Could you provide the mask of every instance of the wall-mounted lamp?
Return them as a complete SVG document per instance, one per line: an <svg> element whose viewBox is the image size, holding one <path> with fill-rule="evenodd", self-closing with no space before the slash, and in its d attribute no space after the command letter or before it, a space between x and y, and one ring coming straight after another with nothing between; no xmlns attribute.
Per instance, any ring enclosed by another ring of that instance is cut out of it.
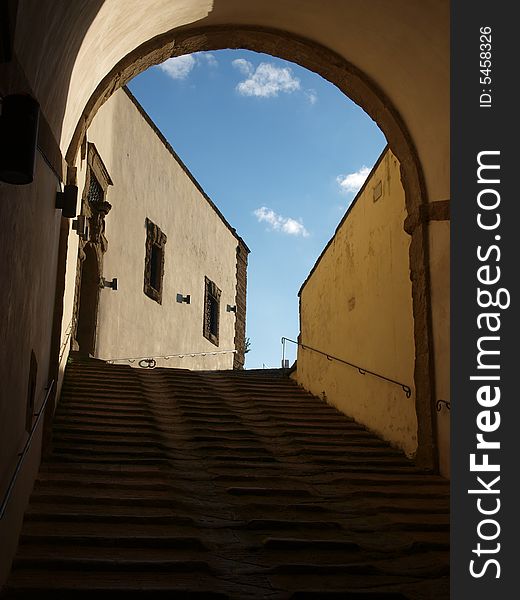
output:
<svg viewBox="0 0 520 600"><path fill-rule="evenodd" d="M176 297L176 301L179 303L184 303L189 304L191 303L191 299L190 295L183 296L181 293L178 293Z"/></svg>
<svg viewBox="0 0 520 600"><path fill-rule="evenodd" d="M74 185L65 185L63 192L58 191L56 195L56 203L55 207L62 210L62 216L68 218L74 218L76 215L76 211L78 191L78 187Z"/></svg>
<svg viewBox="0 0 520 600"><path fill-rule="evenodd" d="M34 176L35 157L37 141L39 116L39 103L31 96L20 94L12 94L4 97L1 102L0 131L0 180L10 184L21 185L32 183Z"/></svg>
<svg viewBox="0 0 520 600"><path fill-rule="evenodd" d="M232 312L236 313L236 305L229 305L229 303L226 307L226 311L228 312Z"/></svg>
<svg viewBox="0 0 520 600"><path fill-rule="evenodd" d="M105 277L101 277L100 283L100 287L103 288L109 288L115 291L117 291L118 287L118 282L117 278L114 278L110 281L106 280Z"/></svg>
<svg viewBox="0 0 520 600"><path fill-rule="evenodd" d="M88 232L87 219L85 215L79 215L76 219L72 221L72 229L76 231L78 236L83 239L86 239L88 236Z"/></svg>

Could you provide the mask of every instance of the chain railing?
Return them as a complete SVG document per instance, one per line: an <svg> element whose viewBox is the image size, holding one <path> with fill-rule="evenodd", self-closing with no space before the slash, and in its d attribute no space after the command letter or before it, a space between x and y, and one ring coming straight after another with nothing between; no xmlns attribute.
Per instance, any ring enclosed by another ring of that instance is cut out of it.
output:
<svg viewBox="0 0 520 600"><path fill-rule="evenodd" d="M375 372L335 356L286 337L281 337L282 349L282 366L285 366L285 343L290 342L305 350L309 350L326 357L330 361L336 361L346 365L357 370L359 374L364 375L368 374L396 385L402 388L407 398L411 397L412 390L411 390L410 386L381 374Z"/></svg>
<svg viewBox="0 0 520 600"><path fill-rule="evenodd" d="M22 451L18 453L18 460L14 471L6 491L0 507L0 520L3 518L20 472L36 431L43 415L47 404L55 385L55 381L53 379L51 382L44 390L46 392L45 397L38 411L33 414L36 419L32 426Z"/></svg>
<svg viewBox="0 0 520 600"><path fill-rule="evenodd" d="M234 350L207 351L203 352L188 352L158 356L149 356L127 357L104 359L100 359L110 364L114 364L117 362L124 362L135 363L136 361L141 368L154 369L157 365L157 359L168 360L173 358L177 358L181 359L186 358L202 357L229 354L234 354L238 351Z"/></svg>

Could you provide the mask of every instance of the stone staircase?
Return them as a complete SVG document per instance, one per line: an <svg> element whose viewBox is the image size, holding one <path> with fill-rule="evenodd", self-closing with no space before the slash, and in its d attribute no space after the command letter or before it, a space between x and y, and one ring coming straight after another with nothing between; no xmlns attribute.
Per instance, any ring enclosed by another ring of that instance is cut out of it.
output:
<svg viewBox="0 0 520 600"><path fill-rule="evenodd" d="M278 371L241 371L199 372L171 369L142 370L76 358L67 368L61 402L54 420L52 453L43 463L26 513L18 550L3 598L92 598L103 591L112 598L254 599L440 600L449 598L449 487L446 480L417 469L407 458L353 421L303 390Z"/></svg>

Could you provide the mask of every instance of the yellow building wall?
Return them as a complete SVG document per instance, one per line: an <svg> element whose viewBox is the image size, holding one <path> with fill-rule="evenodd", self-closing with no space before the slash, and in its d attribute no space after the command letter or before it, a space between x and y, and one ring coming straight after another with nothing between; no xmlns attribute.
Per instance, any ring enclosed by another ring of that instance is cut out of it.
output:
<svg viewBox="0 0 520 600"><path fill-rule="evenodd" d="M431 288L432 316L434 321L443 327L433 328L433 339L436 375L436 398L451 402L450 389L450 339L449 335L450 319L450 221L432 221L429 225L429 243L431 270ZM436 411L436 428L439 468L441 475L450 477L450 443L451 413L443 406L440 411Z"/></svg>
<svg viewBox="0 0 520 600"><path fill-rule="evenodd" d="M167 359L157 358L157 366L193 369L233 369L235 326L236 313L226 311L226 306L236 304L236 259L237 237L223 221L138 109L125 90L119 89L102 107L87 132L88 141L94 143L114 183L108 188L106 198L112 207L105 220L105 234L109 246L103 258L103 275L108 281L115 277L119 280L117 292L107 288L100 290L95 356L104 360L177 354L183 355ZM143 293L146 231L145 218L157 224L166 235L162 304L158 304ZM220 301L219 346L215 345L203 336L205 275L222 290ZM62 336L66 337L66 326L72 316L72 301L76 272L72 267L67 276ZM85 185L87 160L79 158L77 165L78 183L81 195ZM191 304L178 303L175 296L179 293L191 296ZM74 233L72 251L77 253L77 237ZM136 367L139 362L119 361ZM69 265L77 264L75 256Z"/></svg>
<svg viewBox="0 0 520 600"><path fill-rule="evenodd" d="M402 228L406 216L404 193L400 180L399 163L390 150L386 150L352 205L300 291L300 313L301 343L406 384L413 390L408 399L401 387L366 374L362 375L355 369L306 349L298 349L296 380L309 391L324 398L337 408L411 455L417 450L417 421L415 408L414 373L415 350L412 305L412 289L409 271L409 237Z"/></svg>

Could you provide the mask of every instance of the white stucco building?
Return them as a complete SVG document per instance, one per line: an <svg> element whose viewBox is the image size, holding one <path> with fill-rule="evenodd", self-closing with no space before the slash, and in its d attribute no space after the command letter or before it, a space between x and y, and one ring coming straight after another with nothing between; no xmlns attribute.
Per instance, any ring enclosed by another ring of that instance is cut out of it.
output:
<svg viewBox="0 0 520 600"><path fill-rule="evenodd" d="M135 365L144 357L154 358L158 365L194 369L212 369L241 368L244 362L246 275L248 248L206 194L127 88L121 88L104 104L87 130L77 173L82 210L76 229L78 234L69 244L69 254L78 253L77 273L68 273L66 279L66 303L62 331L72 330L73 348L85 354Z"/></svg>

